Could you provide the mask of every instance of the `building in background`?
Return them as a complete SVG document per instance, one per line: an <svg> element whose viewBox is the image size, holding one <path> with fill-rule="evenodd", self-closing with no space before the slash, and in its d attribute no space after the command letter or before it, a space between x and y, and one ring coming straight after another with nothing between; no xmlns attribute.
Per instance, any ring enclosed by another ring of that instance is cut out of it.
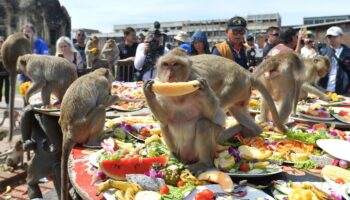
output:
<svg viewBox="0 0 350 200"><path fill-rule="evenodd" d="M258 34L266 34L266 32L267 28L273 26L277 27L281 27L281 17L279 13L275 13L271 14L262 14L252 15L248 15L246 19L247 19L247 24L248 34L255 36Z"/></svg>
<svg viewBox="0 0 350 200"><path fill-rule="evenodd" d="M30 23L34 25L37 36L45 40L48 45L50 49L50 54L54 53L55 45L57 39L61 36L65 35L70 36L71 23L71 19L67 11L64 6L61 6L59 0L0 0L0 35L6 37L12 33L20 31L21 27L28 23Z"/></svg>
<svg viewBox="0 0 350 200"><path fill-rule="evenodd" d="M306 25L319 24L335 22L339 21L350 20L350 15L341 15L337 16L328 16L310 17L304 17L303 20L303 24Z"/></svg>

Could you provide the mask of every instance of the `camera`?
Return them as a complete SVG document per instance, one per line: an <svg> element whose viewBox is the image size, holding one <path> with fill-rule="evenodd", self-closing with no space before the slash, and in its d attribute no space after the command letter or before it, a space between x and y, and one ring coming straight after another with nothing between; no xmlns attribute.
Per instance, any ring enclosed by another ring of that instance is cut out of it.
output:
<svg viewBox="0 0 350 200"><path fill-rule="evenodd" d="M247 56L247 59L248 67L256 66L257 64L256 57L256 53L254 48L249 48L249 50L248 48L246 52Z"/></svg>
<svg viewBox="0 0 350 200"><path fill-rule="evenodd" d="M166 34L161 32L160 29L160 24L157 20L154 23L154 30L149 33L146 38L145 42L149 42L149 47L147 52L142 70L136 74L136 80L141 82L143 74L148 71L154 67L157 60L161 55L163 55L165 47L166 35Z"/></svg>

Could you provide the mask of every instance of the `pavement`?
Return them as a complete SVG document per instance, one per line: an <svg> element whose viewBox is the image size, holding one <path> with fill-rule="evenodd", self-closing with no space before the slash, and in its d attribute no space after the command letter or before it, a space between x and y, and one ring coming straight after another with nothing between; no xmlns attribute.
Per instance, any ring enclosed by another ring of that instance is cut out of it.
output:
<svg viewBox="0 0 350 200"><path fill-rule="evenodd" d="M27 195L27 185L25 181L26 175L26 171L22 169L18 169L13 172L4 171L3 166L5 159L0 159L0 200L5 199L18 200L22 200L29 199ZM21 133L19 127L16 127L14 133L13 138L11 142L8 141L8 136L4 138L4 139L0 141L0 155L3 153L8 151L12 149L17 141L21 139ZM53 182L49 180L45 180L44 183L40 184L40 187L43 194L43 199L52 200L57 200L58 198L55 190L53 184ZM23 106L24 105L22 96L18 95L15 99L15 108L21 115ZM0 122L3 117L3 112L8 109L8 107L3 99L0 103ZM7 119L3 122L2 128L9 128L9 120ZM11 191L5 194L5 191L7 186L11 186ZM24 156L25 159L28 156ZM25 162L29 162L26 159Z"/></svg>

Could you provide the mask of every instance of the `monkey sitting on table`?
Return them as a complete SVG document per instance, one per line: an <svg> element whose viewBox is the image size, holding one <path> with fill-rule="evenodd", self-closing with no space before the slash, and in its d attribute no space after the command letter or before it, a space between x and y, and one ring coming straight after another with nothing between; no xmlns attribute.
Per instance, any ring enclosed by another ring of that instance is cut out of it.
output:
<svg viewBox="0 0 350 200"><path fill-rule="evenodd" d="M82 144L94 141L102 134L105 121L105 109L119 100L118 96L114 95L111 95L111 89L113 80L114 80L109 70L104 68L100 68L79 78L74 82L71 85L64 96L61 106L61 112L59 120L63 135L63 143L61 165L61 199L68 199L68 159L70 152L76 143Z"/></svg>
<svg viewBox="0 0 350 200"><path fill-rule="evenodd" d="M152 85L155 80L150 80L144 83L144 91L147 103L153 114L159 122L165 142L173 156L187 165L190 170L197 173L213 166L213 161L215 154L215 149L219 135L224 130L225 120L225 113L221 110L219 101L215 94L209 86L206 80L192 70L192 63L190 59L182 49L176 48L163 57L160 57L157 63L157 73L156 80L163 82L185 82L193 80L199 80L200 84L200 89L190 94L179 96L164 96L156 95L152 90Z"/></svg>

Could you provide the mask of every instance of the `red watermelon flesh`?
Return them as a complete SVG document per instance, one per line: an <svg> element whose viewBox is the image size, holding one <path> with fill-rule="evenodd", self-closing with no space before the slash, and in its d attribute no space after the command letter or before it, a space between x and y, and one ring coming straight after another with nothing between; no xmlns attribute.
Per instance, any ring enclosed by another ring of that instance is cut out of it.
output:
<svg viewBox="0 0 350 200"><path fill-rule="evenodd" d="M144 173L149 171L153 163L159 163L163 165L167 164L167 157L163 156L159 156L161 157L141 158L124 158L117 160L104 160L100 162L100 169L108 176L114 179L119 180L125 180L126 174L144 174Z"/></svg>

